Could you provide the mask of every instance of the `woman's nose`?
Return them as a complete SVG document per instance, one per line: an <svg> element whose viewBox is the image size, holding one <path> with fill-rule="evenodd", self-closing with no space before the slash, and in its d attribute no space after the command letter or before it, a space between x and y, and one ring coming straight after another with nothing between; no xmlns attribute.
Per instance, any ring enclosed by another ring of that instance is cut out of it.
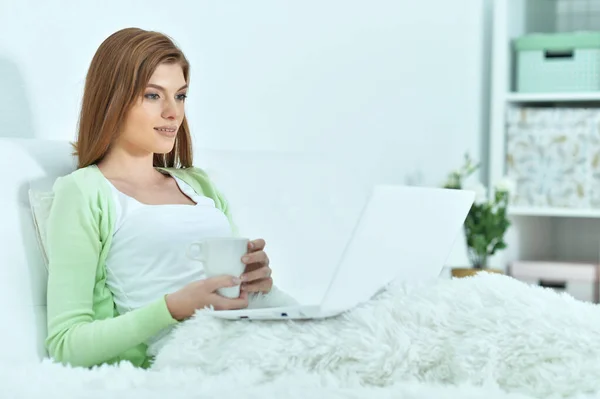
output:
<svg viewBox="0 0 600 399"><path fill-rule="evenodd" d="M168 119L173 119L171 120L177 119L178 115L178 109L174 101L166 101L163 110L162 114L163 118Z"/></svg>

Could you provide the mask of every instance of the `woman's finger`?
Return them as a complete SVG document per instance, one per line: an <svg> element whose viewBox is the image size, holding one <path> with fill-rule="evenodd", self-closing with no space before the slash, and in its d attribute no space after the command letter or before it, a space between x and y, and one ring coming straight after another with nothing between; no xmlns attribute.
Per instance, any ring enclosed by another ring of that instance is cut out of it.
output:
<svg viewBox="0 0 600 399"><path fill-rule="evenodd" d="M267 266L263 266L255 270L244 273L240 278L243 282L249 282L262 279L269 278L271 277L271 273L272 273L271 269Z"/></svg>
<svg viewBox="0 0 600 399"><path fill-rule="evenodd" d="M272 278L261 279L250 283L243 283L241 286L241 290L245 292L259 292L266 293L270 291L272 287L273 283Z"/></svg>
<svg viewBox="0 0 600 399"><path fill-rule="evenodd" d="M242 262L247 265L257 263L268 265L269 261L268 257L264 251L259 251L247 254L242 257Z"/></svg>
<svg viewBox="0 0 600 399"><path fill-rule="evenodd" d="M266 245L266 243L264 239L255 239L257 240L253 240L248 243L248 249L251 251L259 251L264 249Z"/></svg>
<svg viewBox="0 0 600 399"><path fill-rule="evenodd" d="M235 298L229 298L223 297L219 295L215 295L213 299L212 304L215 310L234 310L247 308L248 304L248 299L247 295L242 296Z"/></svg>

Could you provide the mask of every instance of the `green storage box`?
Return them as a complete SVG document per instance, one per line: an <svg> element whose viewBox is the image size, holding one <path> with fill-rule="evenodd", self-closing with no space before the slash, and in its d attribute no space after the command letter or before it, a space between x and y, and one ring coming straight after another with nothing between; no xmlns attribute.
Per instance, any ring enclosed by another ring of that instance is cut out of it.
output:
<svg viewBox="0 0 600 399"><path fill-rule="evenodd" d="M591 92L600 91L600 32L573 32L569 33L541 34L526 35L515 40L514 45L516 57L516 91L524 93L575 92Z"/></svg>

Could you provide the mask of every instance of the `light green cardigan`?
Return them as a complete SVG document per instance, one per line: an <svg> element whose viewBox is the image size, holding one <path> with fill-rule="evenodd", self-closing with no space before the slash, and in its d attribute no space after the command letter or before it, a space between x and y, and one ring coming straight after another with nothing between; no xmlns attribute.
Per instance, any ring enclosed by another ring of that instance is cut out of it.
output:
<svg viewBox="0 0 600 399"><path fill-rule="evenodd" d="M151 359L147 356L144 342L164 328L177 323L170 315L164 297L157 298L153 303L122 315L116 312L112 294L107 287L105 263L112 241L115 219L115 208L109 184L96 166L92 165L75 171L56 180L53 188L54 198L47 224L47 245L49 268L47 301L48 334L46 340L46 347L51 358L62 363L86 367L125 360L139 367L149 367ZM189 184L198 193L213 199L217 208L224 212L234 229L227 203L204 172L197 168L176 169L172 168L158 168L179 178Z"/></svg>

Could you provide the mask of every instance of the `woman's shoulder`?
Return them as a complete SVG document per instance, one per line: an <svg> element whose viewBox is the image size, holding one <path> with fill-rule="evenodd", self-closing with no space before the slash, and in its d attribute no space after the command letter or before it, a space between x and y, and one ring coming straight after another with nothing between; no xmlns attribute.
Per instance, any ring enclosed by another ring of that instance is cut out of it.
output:
<svg viewBox="0 0 600 399"><path fill-rule="evenodd" d="M214 200L218 209L225 209L227 206L226 201L219 189L217 187L213 180L205 170L201 168L191 166L193 167L181 168L165 168L163 169L172 175L179 178L192 187L197 193L208 197Z"/></svg>
<svg viewBox="0 0 600 399"><path fill-rule="evenodd" d="M102 175L98 168L94 165L90 165L90 166L78 169L56 179L54 183L53 190L55 194L59 192L66 192L77 193L85 196L88 195L92 195L100 190L102 186Z"/></svg>
<svg viewBox="0 0 600 399"><path fill-rule="evenodd" d="M204 169L194 166L189 167L181 168L172 167L164 168L163 169L173 174L177 174L187 176L191 176L197 178L208 179L208 173Z"/></svg>
<svg viewBox="0 0 600 399"><path fill-rule="evenodd" d="M189 184L194 184L201 185L205 189L209 187L212 188L214 184L208 174L204 169L197 167L191 166L193 167L181 168L162 168L170 174L183 180Z"/></svg>

